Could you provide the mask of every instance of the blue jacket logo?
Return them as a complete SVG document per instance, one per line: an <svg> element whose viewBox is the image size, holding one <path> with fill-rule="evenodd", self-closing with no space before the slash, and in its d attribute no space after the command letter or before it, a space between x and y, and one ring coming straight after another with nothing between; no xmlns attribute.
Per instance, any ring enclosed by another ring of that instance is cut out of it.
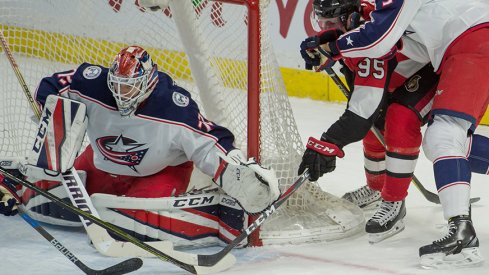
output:
<svg viewBox="0 0 489 275"><path fill-rule="evenodd" d="M148 150L148 149L135 150L138 148L146 144L137 143L135 140L122 136L122 134L118 136L109 136L98 138L96 142L97 147L106 160L113 162L117 164L127 166L136 172L138 172L135 167L135 166L140 164Z"/></svg>

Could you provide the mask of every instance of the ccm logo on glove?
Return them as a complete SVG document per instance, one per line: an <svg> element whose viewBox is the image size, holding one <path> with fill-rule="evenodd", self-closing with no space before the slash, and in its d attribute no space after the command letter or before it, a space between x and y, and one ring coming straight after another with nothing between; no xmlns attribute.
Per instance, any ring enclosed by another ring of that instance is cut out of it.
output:
<svg viewBox="0 0 489 275"><path fill-rule="evenodd" d="M310 137L307 143L307 148L315 151L321 154L329 156L336 156L341 158L344 157L344 153L337 145L324 141L318 140L312 137Z"/></svg>

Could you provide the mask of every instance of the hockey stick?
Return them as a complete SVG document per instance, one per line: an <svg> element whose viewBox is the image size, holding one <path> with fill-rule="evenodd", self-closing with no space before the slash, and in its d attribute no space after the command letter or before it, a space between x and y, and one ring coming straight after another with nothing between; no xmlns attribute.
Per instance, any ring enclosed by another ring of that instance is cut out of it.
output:
<svg viewBox="0 0 489 275"><path fill-rule="evenodd" d="M424 187L417 177L413 173L412 181L417 188L426 199L431 202L436 204L440 204L440 200L438 195L431 192ZM349 98L351 93L332 68L326 68L325 70L338 87L345 97ZM382 134L378 128L374 126L372 126L371 130L377 138L381 144L385 147L385 142L384 138ZM480 197L470 198L470 203L474 203L480 200Z"/></svg>
<svg viewBox="0 0 489 275"><path fill-rule="evenodd" d="M86 274L90 275L101 274L124 274L129 273L138 269L142 266L143 263L141 259L137 258L132 258L119 263L102 270L94 270L87 266L81 261L70 251L40 225L37 221L33 219L24 211L22 207L17 208L19 214L25 222L26 222L30 225L41 235L55 247L59 251L79 268ZM19 198L15 195L15 191L12 191L9 187L4 185L17 199L19 202Z"/></svg>
<svg viewBox="0 0 489 275"><path fill-rule="evenodd" d="M131 258L102 270L96 270L91 268L87 266L81 261L71 252L64 246L54 237L41 226L38 222L33 219L23 210L19 206L18 210L20 216L59 251L79 268L86 274L91 275L114 274L124 274L129 273L138 269L142 266L143 262L140 258Z"/></svg>
<svg viewBox="0 0 489 275"><path fill-rule="evenodd" d="M198 255L198 261L199 265L204 266L213 266L229 253L232 249L236 247L237 245L251 234L272 214L309 178L309 172L307 168L299 177L287 190L287 191L280 196L279 199L270 206L251 224L247 228L243 230L239 236L238 236L222 250L214 254L208 255Z"/></svg>
<svg viewBox="0 0 489 275"><path fill-rule="evenodd" d="M63 174L63 179L62 183L66 190L73 205L67 204L59 198L41 189L27 181L17 178L1 167L0 172L20 184L35 191L73 213L78 214L86 230L96 249L104 255L111 256L139 256L146 257L155 256L163 260L174 264L192 273L205 274L218 272L228 268L234 264L235 260L234 256L230 255L212 267L197 267L197 259L196 255L173 250L173 244L169 241L163 241L153 242L149 245L140 241L111 224L101 220L86 191L78 175L74 169ZM8 59L14 71L26 97L30 103L33 111L38 119L40 118L40 111L33 98L9 48L6 40L2 32L0 32L0 41ZM108 234L106 230L108 230L129 242L129 243L118 241Z"/></svg>

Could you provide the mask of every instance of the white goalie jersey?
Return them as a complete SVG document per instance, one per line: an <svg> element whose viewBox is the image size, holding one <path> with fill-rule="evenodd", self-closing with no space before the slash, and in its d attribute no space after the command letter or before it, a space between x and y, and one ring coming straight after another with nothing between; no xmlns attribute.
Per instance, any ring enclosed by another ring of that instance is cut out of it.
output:
<svg viewBox="0 0 489 275"><path fill-rule="evenodd" d="M169 166L175 166L190 160L202 171L212 177L219 166L217 154L229 152L233 148L234 136L230 131L208 120L201 114L197 105L192 99L188 92L175 84L171 77L159 71L157 82L149 85L156 85L151 95L139 108L132 117L122 117L117 110L117 105L106 83L108 69L99 66L84 63L78 69L70 71L57 73L52 76L43 79L36 92L36 99L42 106L48 94L58 94L84 103L87 107L88 124L87 133L94 152L94 163L96 168L111 174L133 176L146 176L154 174Z"/></svg>

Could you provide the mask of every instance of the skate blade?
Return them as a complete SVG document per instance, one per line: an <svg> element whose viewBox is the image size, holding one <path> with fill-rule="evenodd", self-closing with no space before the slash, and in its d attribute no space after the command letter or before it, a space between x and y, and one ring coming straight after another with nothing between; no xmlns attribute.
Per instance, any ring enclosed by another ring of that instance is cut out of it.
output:
<svg viewBox="0 0 489 275"><path fill-rule="evenodd" d="M385 232L379 233L368 233L368 240L370 244L374 244L384 240L399 233L404 230L405 226L403 219L398 220L391 229Z"/></svg>
<svg viewBox="0 0 489 275"><path fill-rule="evenodd" d="M439 253L427 254L420 257L420 263L422 268L427 269L449 269L469 267L476 267L481 265L484 260L480 252L478 246L473 248L467 248L463 249L460 253L456 254L445 255L444 253Z"/></svg>

